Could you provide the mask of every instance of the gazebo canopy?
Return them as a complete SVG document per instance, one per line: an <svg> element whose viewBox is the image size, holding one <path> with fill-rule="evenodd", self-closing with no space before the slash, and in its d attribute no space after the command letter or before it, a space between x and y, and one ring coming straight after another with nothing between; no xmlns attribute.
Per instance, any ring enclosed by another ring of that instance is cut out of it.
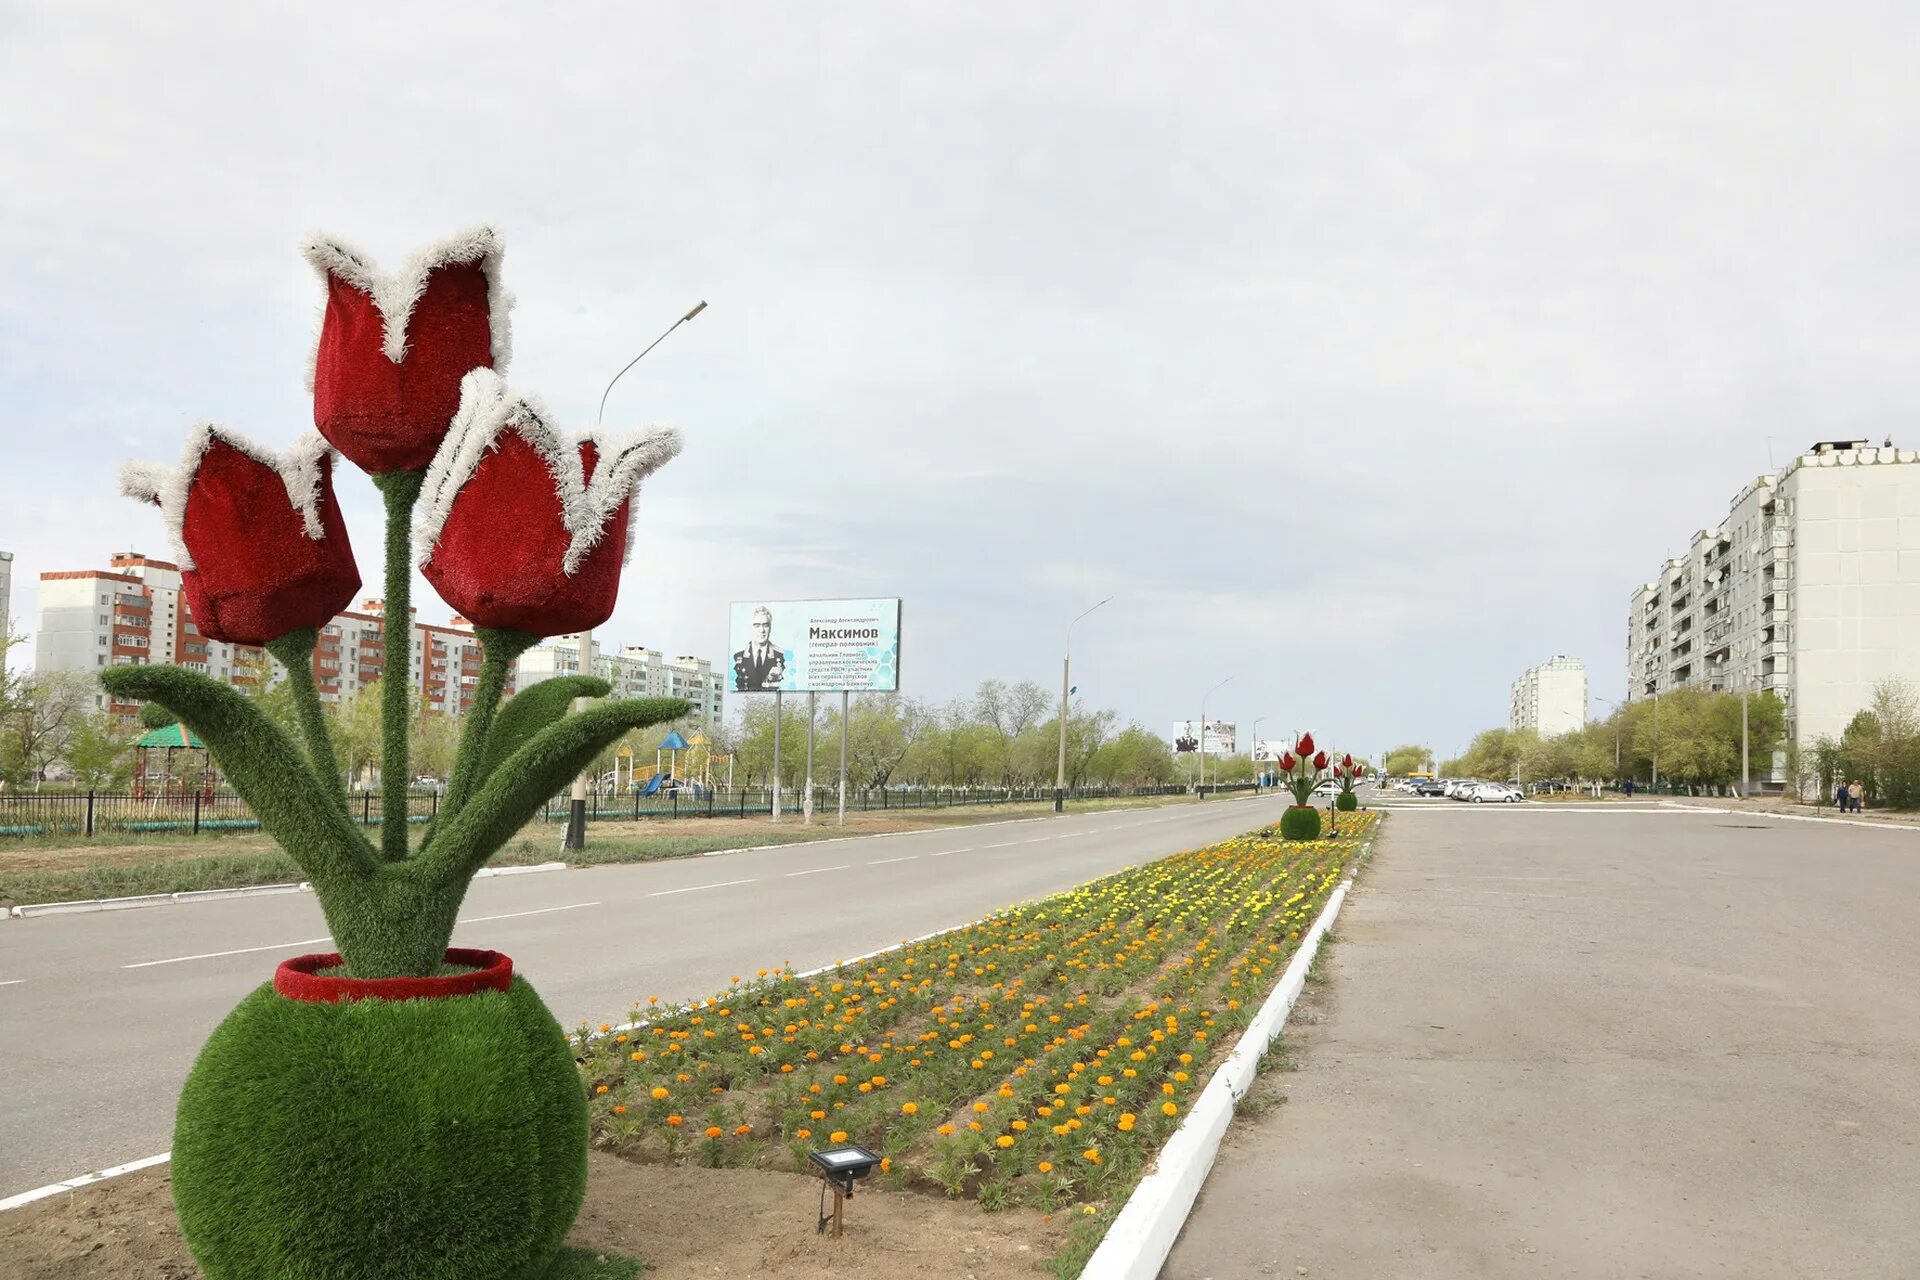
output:
<svg viewBox="0 0 1920 1280"><path fill-rule="evenodd" d="M148 731L134 745L140 748L180 748L205 749L205 744L182 724L177 723Z"/></svg>

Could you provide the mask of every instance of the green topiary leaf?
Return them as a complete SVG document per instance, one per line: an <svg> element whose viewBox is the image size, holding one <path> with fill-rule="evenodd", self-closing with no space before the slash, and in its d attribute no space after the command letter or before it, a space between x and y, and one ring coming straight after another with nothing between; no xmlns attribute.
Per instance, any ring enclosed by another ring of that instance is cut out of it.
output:
<svg viewBox="0 0 1920 1280"><path fill-rule="evenodd" d="M156 702L171 711L208 745L223 774L252 807L263 825L313 881L371 873L376 863L374 851L342 810L327 802L328 790L318 782L299 749L237 690L195 672L176 667L141 665L109 668L99 674L102 684L120 700Z"/></svg>
<svg viewBox="0 0 1920 1280"><path fill-rule="evenodd" d="M598 752L627 731L680 718L692 709L684 698L654 698L609 702L570 716L538 732L499 766L466 806L437 832L432 846L418 854L424 874L443 882L463 882L540 809L544 803L591 762Z"/></svg>
<svg viewBox="0 0 1920 1280"><path fill-rule="evenodd" d="M559 676L538 682L522 690L502 705L489 735L479 777L481 783L490 777L496 767L516 751L541 729L557 721L566 714L572 701L577 698L605 698L611 691L611 685L603 679L587 676Z"/></svg>

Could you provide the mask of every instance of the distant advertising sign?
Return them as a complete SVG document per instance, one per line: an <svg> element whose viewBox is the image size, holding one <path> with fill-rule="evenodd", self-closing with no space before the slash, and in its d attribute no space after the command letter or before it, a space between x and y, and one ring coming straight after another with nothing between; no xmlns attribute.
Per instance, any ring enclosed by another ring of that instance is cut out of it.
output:
<svg viewBox="0 0 1920 1280"><path fill-rule="evenodd" d="M794 601L732 603L730 610L731 689L736 692L893 692L899 689L900 598L878 599Z"/></svg>
<svg viewBox="0 0 1920 1280"><path fill-rule="evenodd" d="M1290 744L1282 741L1272 740L1259 740L1254 743L1252 749L1252 760L1257 763L1276 762L1290 750Z"/></svg>
<svg viewBox="0 0 1920 1280"><path fill-rule="evenodd" d="M1235 753L1237 728L1234 722L1215 720L1205 723L1204 749L1207 754L1230 755ZM1195 721L1176 722L1173 735L1175 754L1184 754L1200 751L1202 747L1200 722Z"/></svg>

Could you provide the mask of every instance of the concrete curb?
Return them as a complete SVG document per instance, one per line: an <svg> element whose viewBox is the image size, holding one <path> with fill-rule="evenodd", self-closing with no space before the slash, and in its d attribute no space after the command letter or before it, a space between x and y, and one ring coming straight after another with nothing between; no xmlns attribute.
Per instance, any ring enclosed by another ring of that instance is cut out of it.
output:
<svg viewBox="0 0 1920 1280"><path fill-rule="evenodd" d="M170 1158L170 1151L158 1155L102 1170L81 1175L77 1177L22 1193L0 1200L0 1212L22 1207L39 1200L167 1162Z"/></svg>
<svg viewBox="0 0 1920 1280"><path fill-rule="evenodd" d="M1080 1280L1154 1280L1160 1273L1217 1158L1219 1147L1238 1104L1256 1077L1259 1060L1279 1032L1303 988L1308 971L1353 882L1350 877L1339 884L1294 955L1282 977L1176 1131L1159 1152L1152 1170L1141 1180L1082 1271Z"/></svg>
<svg viewBox="0 0 1920 1280"><path fill-rule="evenodd" d="M64 902L16 905L5 913L14 918L28 918L142 908L172 904L212 901L234 898L312 892L311 882L298 882L180 892L117 898L93 899ZM480 869L474 879L565 870L569 864L556 861L535 865Z"/></svg>

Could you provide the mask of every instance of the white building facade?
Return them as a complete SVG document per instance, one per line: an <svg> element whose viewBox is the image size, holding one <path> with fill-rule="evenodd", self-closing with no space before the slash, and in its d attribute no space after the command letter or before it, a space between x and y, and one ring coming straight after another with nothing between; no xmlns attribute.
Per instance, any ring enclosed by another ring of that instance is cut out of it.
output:
<svg viewBox="0 0 1920 1280"><path fill-rule="evenodd" d="M608 681L616 698L653 697L681 697L693 704L692 716L707 730L716 727L722 718L724 681L707 659L684 655L669 659L661 652L639 645L626 645L617 653L604 652L596 640L592 645L593 674ZM520 657L515 671L519 688L554 676L579 674L578 635L565 635L528 650Z"/></svg>
<svg viewBox="0 0 1920 1280"><path fill-rule="evenodd" d="M1724 523L1695 533L1685 554L1670 560L1630 597L1627 649L1628 696L1637 701L1683 685L1721 691L1772 690L1787 707L1788 741L1804 750L1818 737L1838 737L1852 717L1871 702L1874 686L1889 675L1920 683L1920 452L1853 441L1819 443L1776 474L1758 477L1734 498ZM1774 762L1770 782L1784 782L1784 752Z"/></svg>
<svg viewBox="0 0 1920 1280"><path fill-rule="evenodd" d="M1530 669L1512 684L1509 728L1515 730L1531 730L1547 738L1578 730L1586 724L1588 701L1588 680L1584 664L1578 659L1557 655L1547 662Z"/></svg>

